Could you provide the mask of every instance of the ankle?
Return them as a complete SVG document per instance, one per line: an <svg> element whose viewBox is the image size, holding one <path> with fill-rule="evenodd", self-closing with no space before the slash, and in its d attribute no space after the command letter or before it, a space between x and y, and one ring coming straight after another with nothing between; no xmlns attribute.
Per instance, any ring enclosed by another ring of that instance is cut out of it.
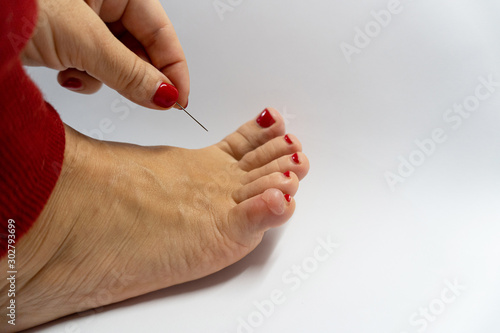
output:
<svg viewBox="0 0 500 333"><path fill-rule="evenodd" d="M64 205L68 197L74 196L74 193L69 193L70 186L68 184L74 183L74 176L81 167L82 151L89 151L89 141L82 140L75 131L66 126L66 144L64 160L58 180L44 208L35 222L27 233L16 242L16 264L19 268L16 275L16 289L15 298L18 305L16 309L16 325L14 329L18 330L30 327L47 320L41 312L39 303L42 299L46 300L49 292L45 285L48 281L45 277L53 262L57 261L60 252L74 225L74 219L70 218L72 211L71 207ZM6 301L7 292L3 292L0 301L2 307L7 306ZM7 290L7 279L1 279L0 284L0 290ZM7 267L7 258L3 258L0 262L0 267ZM51 281L53 286L56 281L62 279L56 275L50 274L56 279ZM4 327L3 319L0 331L11 327ZM47 310L50 311L50 305ZM61 284L65 283L61 280Z"/></svg>

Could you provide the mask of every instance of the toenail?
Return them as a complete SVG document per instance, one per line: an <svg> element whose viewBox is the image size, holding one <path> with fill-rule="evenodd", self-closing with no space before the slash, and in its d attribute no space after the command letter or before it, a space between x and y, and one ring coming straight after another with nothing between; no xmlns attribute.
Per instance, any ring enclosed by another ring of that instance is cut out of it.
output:
<svg viewBox="0 0 500 333"><path fill-rule="evenodd" d="M272 116L268 109L265 109L259 116L256 120L256 121L260 126L264 128L268 128L269 127L275 123L275 121Z"/></svg>
<svg viewBox="0 0 500 333"><path fill-rule="evenodd" d="M286 171L288 172L283 173L286 178L290 178L291 177L290 172L291 171Z"/></svg>
<svg viewBox="0 0 500 333"><path fill-rule="evenodd" d="M289 136L287 135L284 136L285 141L289 144L293 144L293 143Z"/></svg>
<svg viewBox="0 0 500 333"><path fill-rule="evenodd" d="M297 153L296 153L292 155L292 159L294 163L299 164L300 164L299 158Z"/></svg>
<svg viewBox="0 0 500 333"><path fill-rule="evenodd" d="M286 201L290 203L292 199L292 196L288 194L285 194L284 196Z"/></svg>

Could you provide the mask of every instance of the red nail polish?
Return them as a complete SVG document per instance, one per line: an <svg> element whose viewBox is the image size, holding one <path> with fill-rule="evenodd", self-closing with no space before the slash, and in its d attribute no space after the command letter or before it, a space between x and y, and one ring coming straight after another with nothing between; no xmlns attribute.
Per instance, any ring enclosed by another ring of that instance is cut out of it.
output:
<svg viewBox="0 0 500 333"><path fill-rule="evenodd" d="M285 194L284 196L286 201L290 203L292 199L292 196L288 194Z"/></svg>
<svg viewBox="0 0 500 333"><path fill-rule="evenodd" d="M297 153L296 153L292 155L292 159L294 163L299 164L300 164L299 158Z"/></svg>
<svg viewBox="0 0 500 333"><path fill-rule="evenodd" d="M283 173L285 177L290 178L291 177L290 172L291 171L286 171L288 172Z"/></svg>
<svg viewBox="0 0 500 333"><path fill-rule="evenodd" d="M178 99L179 94L177 89L172 85L165 83L161 83L155 94L153 98L153 102L158 106L163 108L167 108L171 107L175 104Z"/></svg>
<svg viewBox="0 0 500 333"><path fill-rule="evenodd" d="M269 127L275 123L275 121L272 116L270 112L266 109L265 109L256 120L256 121L260 126L264 128L268 128Z"/></svg>
<svg viewBox="0 0 500 333"><path fill-rule="evenodd" d="M293 144L293 143L289 136L287 135L284 136L285 141L289 144Z"/></svg>
<svg viewBox="0 0 500 333"><path fill-rule="evenodd" d="M83 87L82 81L76 78L68 78L67 80L63 82L62 86L68 89L73 90L77 90Z"/></svg>

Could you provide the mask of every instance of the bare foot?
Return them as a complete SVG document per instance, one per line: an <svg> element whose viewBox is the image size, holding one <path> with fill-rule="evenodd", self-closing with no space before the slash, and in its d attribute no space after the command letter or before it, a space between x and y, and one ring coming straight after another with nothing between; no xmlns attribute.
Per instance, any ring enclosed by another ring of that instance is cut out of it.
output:
<svg viewBox="0 0 500 333"><path fill-rule="evenodd" d="M3 332L28 328L69 314L112 303L170 286L206 276L234 263L249 253L260 243L265 231L282 224L290 218L295 208L293 196L297 192L299 181L308 173L309 165L297 138L292 135L285 136L284 120L275 109L267 109L255 120L250 121L217 144L200 150L192 150L170 147L146 147L92 140L67 127L65 159L61 175L53 193L41 215L29 232L17 243L18 267L16 302L16 327L7 324L4 314L0 328ZM2 308L5 309L8 286L5 279L1 279ZM0 261L0 267L6 267L6 257Z"/></svg>

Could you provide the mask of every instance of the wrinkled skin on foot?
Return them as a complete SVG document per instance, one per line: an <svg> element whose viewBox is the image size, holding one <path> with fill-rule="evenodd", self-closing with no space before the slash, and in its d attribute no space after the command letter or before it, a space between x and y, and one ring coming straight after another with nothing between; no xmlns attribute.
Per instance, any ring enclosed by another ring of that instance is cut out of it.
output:
<svg viewBox="0 0 500 333"><path fill-rule="evenodd" d="M112 303L211 274L231 265L252 251L261 241L265 231L283 224L292 216L295 206L293 196L297 192L299 182L309 171L309 162L302 152L299 140L291 134L286 135L283 119L276 110L269 108L256 119L249 121L216 145L197 150L168 147L144 147L127 144L96 141L66 127L67 142L64 162L61 175L50 199L34 226L18 243L18 265L24 269L18 275L16 301L19 305L16 330L34 326L69 314ZM2 306L6 306L7 284L3 278L0 293ZM3 318L0 327L3 332L14 329ZM0 267L6 267L6 258L2 258Z"/></svg>

